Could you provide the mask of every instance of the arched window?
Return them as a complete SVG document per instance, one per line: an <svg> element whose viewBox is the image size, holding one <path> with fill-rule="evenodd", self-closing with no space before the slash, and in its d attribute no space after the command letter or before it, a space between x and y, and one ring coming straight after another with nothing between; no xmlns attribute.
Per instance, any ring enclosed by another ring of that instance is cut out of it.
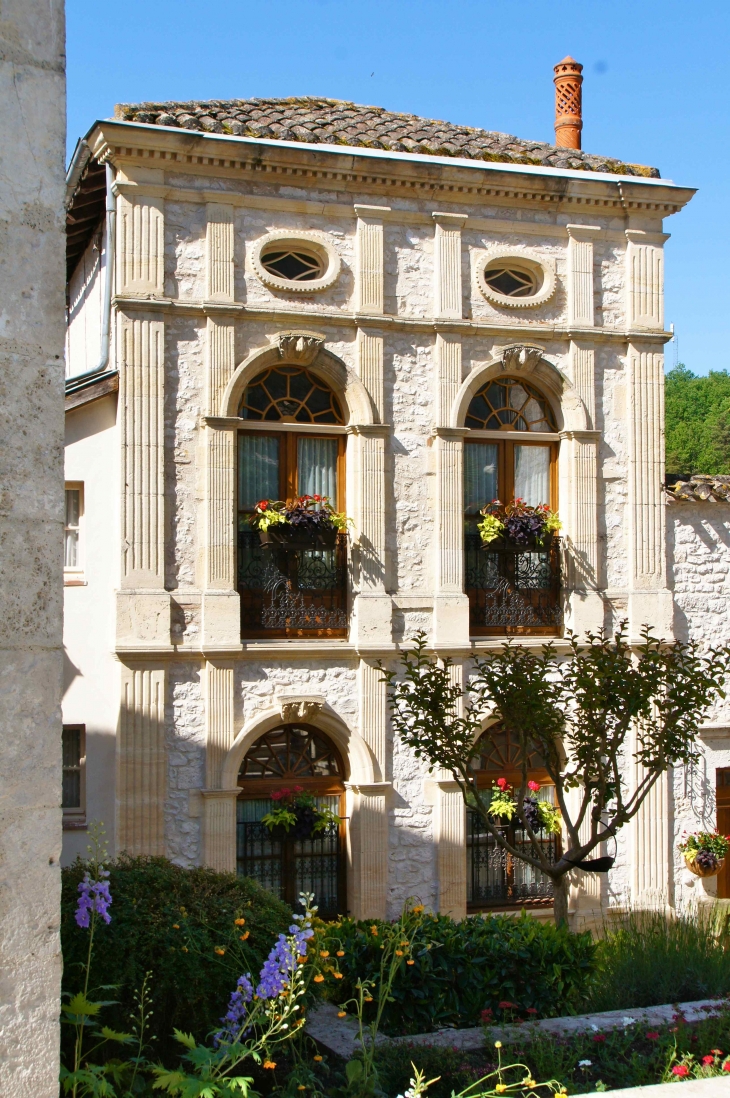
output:
<svg viewBox="0 0 730 1098"><path fill-rule="evenodd" d="M480 816L473 808L467 810L467 907L473 911L499 907L544 906L552 903L552 883L547 876L505 852L488 833ZM479 789L487 792L502 776L513 786L520 787L522 776L522 760L520 744L498 722L483 733L480 743L481 750L472 763ZM536 797L554 802L554 788L538 754L532 752L528 758L528 779L541 783ZM529 853L532 849L531 841L517 820L499 826L515 849L523 848ZM542 832L540 839L543 850L552 861L559 857L559 836Z"/></svg>
<svg viewBox="0 0 730 1098"><path fill-rule="evenodd" d="M238 438L238 586L241 597L243 636L346 636L346 538L339 539L336 549L264 554L250 520L260 499L289 500L304 495L327 496L338 511L345 511L345 422L340 401L330 388L310 370L295 364L276 364L253 378L244 391L238 416L247 423Z"/></svg>
<svg viewBox="0 0 730 1098"><path fill-rule="evenodd" d="M306 724L285 724L261 736L249 749L241 764L238 781L240 791L237 803L237 873L256 879L265 888L294 907L301 892L313 892L322 917L329 918L344 913L346 906L344 845L344 766L338 751L325 734ZM296 787L313 798L317 807L328 808L343 819L341 826L334 823L306 838L276 836L261 820L281 802L271 796Z"/></svg>
<svg viewBox="0 0 730 1098"><path fill-rule="evenodd" d="M535 632L554 633L560 620L559 591L559 567L557 553L485 554L477 528L482 507L498 499L504 505L517 498L534 507L545 503L553 510L558 510L557 483L558 432L554 412L544 395L533 385L519 377L501 376L486 383L471 399L464 423L470 430L464 446L465 586L470 602L470 630L473 635Z"/></svg>

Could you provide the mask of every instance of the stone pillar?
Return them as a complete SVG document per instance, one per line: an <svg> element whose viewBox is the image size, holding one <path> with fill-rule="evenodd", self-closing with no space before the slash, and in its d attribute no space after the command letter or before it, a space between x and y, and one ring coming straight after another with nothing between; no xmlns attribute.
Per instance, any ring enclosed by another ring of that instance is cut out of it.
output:
<svg viewBox="0 0 730 1098"><path fill-rule="evenodd" d="M170 600L165 588L164 541L164 321L156 315L130 317L120 314L120 381L119 412L122 453L122 551L121 588L117 597L117 643L122 646L170 645Z"/></svg>
<svg viewBox="0 0 730 1098"><path fill-rule="evenodd" d="M627 241L626 260L627 317L629 329L644 328L662 330L664 324L663 245L669 234L647 232L628 228L626 232Z"/></svg>
<svg viewBox="0 0 730 1098"><path fill-rule="evenodd" d="M383 362L383 336L373 335L362 329L358 329L358 351L360 379L367 390L372 402L376 421L383 422L384 416L384 385Z"/></svg>
<svg viewBox="0 0 730 1098"><path fill-rule="evenodd" d="M462 263L461 230L467 219L467 215L434 212L435 230L434 255L434 317L439 318L461 318L463 314L462 295Z"/></svg>
<svg viewBox="0 0 730 1098"><path fill-rule="evenodd" d="M631 638L638 639L642 624L649 624L658 635L669 639L673 633L673 607L671 593L667 587L665 551L664 454L664 386L663 355L660 350L629 344L628 359L629 519L629 617Z"/></svg>
<svg viewBox="0 0 730 1098"><path fill-rule="evenodd" d="M203 566L202 641L206 649L229 648L240 643L240 599L236 590L235 571L235 523L236 431L229 428L206 426L202 430L205 459L205 521L203 531ZM235 366L234 349L234 330L231 325L208 317L207 328L206 386L206 415L213 417L223 415L222 398ZM230 228L232 251L232 223L208 220L208 228L220 245L218 230ZM218 246L216 252L218 267L221 250Z"/></svg>
<svg viewBox="0 0 730 1098"><path fill-rule="evenodd" d="M432 831L435 848L438 885L438 911L456 920L466 918L466 810L462 793L458 783L449 777L426 779L425 794L427 800L433 807L433 820Z"/></svg>
<svg viewBox="0 0 730 1098"><path fill-rule="evenodd" d="M587 428L592 429L596 428L595 407L595 351L593 346L580 341L573 340L570 345L570 353L574 386L586 409L588 419Z"/></svg>
<svg viewBox="0 0 730 1098"><path fill-rule="evenodd" d="M3 6L0 68L3 108L0 118L0 143L4 151L0 190L2 217L0 396L0 680L3 686L0 713L0 902L2 993L0 997L0 1093L8 1098L57 1098L59 1091L60 940L61 768L63 490L65 285L65 212L64 208L65 114L64 3L50 5L44 0L16 0Z"/></svg>
<svg viewBox="0 0 730 1098"><path fill-rule="evenodd" d="M392 642L392 602L385 588L385 443L389 428L379 425L358 425L350 430L356 441L355 457L357 486L355 515L360 591L356 596L351 629L351 640L360 648L390 646Z"/></svg>
<svg viewBox="0 0 730 1098"><path fill-rule="evenodd" d="M630 824L631 878L631 899L633 907L647 909L667 910L671 907L670 890L670 879L672 872L672 860L670 848L669 807L669 774L663 774L655 784ZM644 768L632 758L630 763L636 786L644 776ZM639 727L634 733L633 756L636 740L642 734Z"/></svg>
<svg viewBox="0 0 730 1098"><path fill-rule="evenodd" d="M348 783L347 788L350 825L348 832L350 871L348 875L348 905L354 919L387 918L388 878L388 808L387 799L391 789L390 781L366 784Z"/></svg>
<svg viewBox="0 0 730 1098"><path fill-rule="evenodd" d="M132 854L165 855L164 806L166 793L165 706L166 673L164 669L122 666L121 700L119 730L117 742L117 849Z"/></svg>
<svg viewBox="0 0 730 1098"><path fill-rule="evenodd" d="M593 283L594 273L593 238L602 231L599 226L566 225L569 236L568 251L568 322L570 327L593 327L595 323L594 312L594 287Z"/></svg>
<svg viewBox="0 0 730 1098"><path fill-rule="evenodd" d="M433 623L433 643L436 648L466 647L469 641L469 606L464 587L463 510L463 439L468 430L464 428L436 427L434 445L436 459L436 503L435 588Z"/></svg>
<svg viewBox="0 0 730 1098"><path fill-rule="evenodd" d="M358 686L359 698L360 728L361 734L373 755L381 777L386 777L387 687L380 670L373 661L360 660Z"/></svg>
<svg viewBox="0 0 730 1098"><path fill-rule="evenodd" d="M219 872L236 873L236 803L239 789L227 790L220 789L216 790L207 789L202 791L204 810L204 850L205 864Z"/></svg>
<svg viewBox="0 0 730 1098"><path fill-rule="evenodd" d="M357 312L370 315L381 315L384 310L384 260L383 237L383 217L390 213L390 207L385 207L356 204L354 208L357 216Z"/></svg>
<svg viewBox="0 0 730 1098"><path fill-rule="evenodd" d="M571 882L569 904L572 930L578 931L600 927L602 920L602 875L576 870L570 874ZM567 793L570 812L574 817L577 813L582 799L582 790L574 790ZM579 836L582 842L588 841L591 829L590 818L585 818L579 832ZM597 858L604 853L603 844L586 857Z"/></svg>
<svg viewBox="0 0 730 1098"><path fill-rule="evenodd" d="M207 224L206 229L206 299L211 301L232 302L235 296L234 289L234 208L229 205L214 203L206 203Z"/></svg>
<svg viewBox="0 0 730 1098"><path fill-rule="evenodd" d="M561 434L561 470L563 483L561 497L566 500L567 507L560 509L564 525L563 535L565 540L565 584L570 596L568 626L578 633L600 630L604 623L603 600L599 592L599 575L597 517L597 450L599 439L598 431L568 431Z"/></svg>
<svg viewBox="0 0 730 1098"><path fill-rule="evenodd" d="M117 277L116 282L117 294L133 296L162 296L164 292L164 204L162 199L144 196L131 197L126 193L119 196L118 209Z"/></svg>

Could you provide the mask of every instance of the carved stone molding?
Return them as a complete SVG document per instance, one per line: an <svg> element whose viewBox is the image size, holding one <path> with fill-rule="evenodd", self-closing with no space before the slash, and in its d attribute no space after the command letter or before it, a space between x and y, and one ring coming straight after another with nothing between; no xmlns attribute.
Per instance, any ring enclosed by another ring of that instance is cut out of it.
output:
<svg viewBox="0 0 730 1098"><path fill-rule="evenodd" d="M542 358L543 352L541 348L529 346L513 346L505 349L502 355L502 362L505 370L519 372L525 370L528 372L534 370Z"/></svg>
<svg viewBox="0 0 730 1098"><path fill-rule="evenodd" d="M307 367L313 362L325 342L324 338L314 333L301 331L279 332L274 341L278 349L280 357L286 361Z"/></svg>
<svg viewBox="0 0 730 1098"><path fill-rule="evenodd" d="M309 722L321 712L326 701L323 696L309 694L288 694L277 697L277 703L282 719L286 723Z"/></svg>

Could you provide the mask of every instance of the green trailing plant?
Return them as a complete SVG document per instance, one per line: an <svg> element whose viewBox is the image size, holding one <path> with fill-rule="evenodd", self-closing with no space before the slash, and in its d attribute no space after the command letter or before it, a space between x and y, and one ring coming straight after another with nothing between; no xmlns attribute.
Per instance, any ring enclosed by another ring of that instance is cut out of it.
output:
<svg viewBox="0 0 730 1098"><path fill-rule="evenodd" d="M496 653L474 660L474 670L466 689L452 681L450 658L438 662L428 649L425 633L418 633L402 656L400 671L384 672L393 727L398 737L432 768L444 768L457 782L465 799L478 812L488 833L500 848L551 878L554 894L554 918L559 923L567 921L568 874L574 870L607 871L613 860L589 856L635 816L656 782L672 766L697 760L696 729L716 697L722 697L730 662L730 647L701 650L696 642L664 644L644 625L639 643L629 643L624 622L613 637L589 633L583 642L569 633L569 657L559 656L551 643L540 651L509 643ZM483 728L486 717L494 716L519 747L521 782L515 793L516 814L529 840L517 848L497 825L489 811L489 800L479 788L472 762L484 749ZM538 755L553 784L563 824L563 851L557 861L551 861L530 821L524 802L528 794L528 759ZM636 784L626 781L627 764L631 759L642 767Z"/></svg>
<svg viewBox="0 0 730 1098"><path fill-rule="evenodd" d="M262 817L261 821L271 830L281 827L287 833L291 832L293 837L304 837L302 833L315 834L334 824L340 825L342 819L333 811L326 806L318 807L315 797L300 786L294 786L291 790L287 788L276 790L269 794L270 799L275 801L274 809Z"/></svg>
<svg viewBox="0 0 730 1098"><path fill-rule="evenodd" d="M534 830L541 830L558 835L561 830L562 817L559 809L547 801L538 800L533 796L524 795L522 806ZM492 787L488 808L489 814L496 820L505 819L510 822L517 813L518 803L514 798L514 790L505 778L499 778ZM541 784L529 780L527 784L530 793L538 793Z"/></svg>
<svg viewBox="0 0 730 1098"><path fill-rule="evenodd" d="M199 1042L217 1025L231 987L241 972L259 970L276 938L291 923L291 910L251 880L201 867L189 869L174 865L163 857L122 857L105 863L113 901L111 923L96 928L89 986L114 985L114 994L105 997L115 1000L104 1011L111 1028L127 1031L129 1015L135 1011L135 994L149 971L150 1008L154 1011L154 1031L158 1040L157 1053L165 1063L177 1063L178 1046L172 1035L175 1028L190 1031ZM75 916L79 886L88 870L86 863L79 861L62 870L61 936L64 961L63 987L68 994L77 991L79 966L87 961L88 931L78 926ZM70 1034L63 1041L68 1060Z"/></svg>
<svg viewBox="0 0 730 1098"><path fill-rule="evenodd" d="M327 998L337 1003L350 1000L349 1013L356 1000L366 1035L370 1025L391 1036L406 1036L451 1027L470 1027L485 1021L526 1020L581 1012L590 997L596 977L598 947L589 933L572 934L565 928L542 922L525 913L520 918L504 915L468 918L458 923L445 916L420 913L419 924L401 936L402 926L377 920L357 921L347 918L325 926L318 933L317 949L328 954L319 984ZM360 994L360 986L381 985L381 970L388 956L388 995ZM381 945L399 943L387 951Z"/></svg>

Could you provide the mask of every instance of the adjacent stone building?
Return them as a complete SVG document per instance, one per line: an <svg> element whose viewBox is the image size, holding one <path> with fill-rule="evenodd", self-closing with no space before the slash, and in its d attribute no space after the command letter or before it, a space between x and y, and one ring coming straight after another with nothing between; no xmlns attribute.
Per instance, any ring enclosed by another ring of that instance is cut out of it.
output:
<svg viewBox="0 0 730 1098"><path fill-rule="evenodd" d="M113 120L96 122L78 148L70 173L67 483L66 859L83 850L89 819L103 819L116 851L165 854L178 863L248 873L288 899L311 886L325 910L393 916L409 895L455 916L484 908L550 910L548 883L500 859L465 808L449 775L429 774L391 734L378 662L393 667L403 644L421 628L462 677L472 656L517 635L527 644L628 621L633 637L647 621L664 636L726 637L730 507L726 501L666 500L663 465L664 219L681 210L694 194L650 169L586 153L331 100L295 99L122 106ZM634 825L622 834L616 871L576 883L572 905L577 921L606 904L676 905L690 894L675 856L677 827L714 817L714 786L730 766L730 719L719 710L701 735L707 746L703 773L674 774L658 785ZM257 499L327 494L354 522L331 546L265 549L248 521ZM473 516L496 496L551 504L565 524L560 548L504 560L480 551ZM297 843L274 841L261 821L275 792L297 783L341 813L343 825ZM495 735L480 764L485 782L515 765L504 735Z"/></svg>

